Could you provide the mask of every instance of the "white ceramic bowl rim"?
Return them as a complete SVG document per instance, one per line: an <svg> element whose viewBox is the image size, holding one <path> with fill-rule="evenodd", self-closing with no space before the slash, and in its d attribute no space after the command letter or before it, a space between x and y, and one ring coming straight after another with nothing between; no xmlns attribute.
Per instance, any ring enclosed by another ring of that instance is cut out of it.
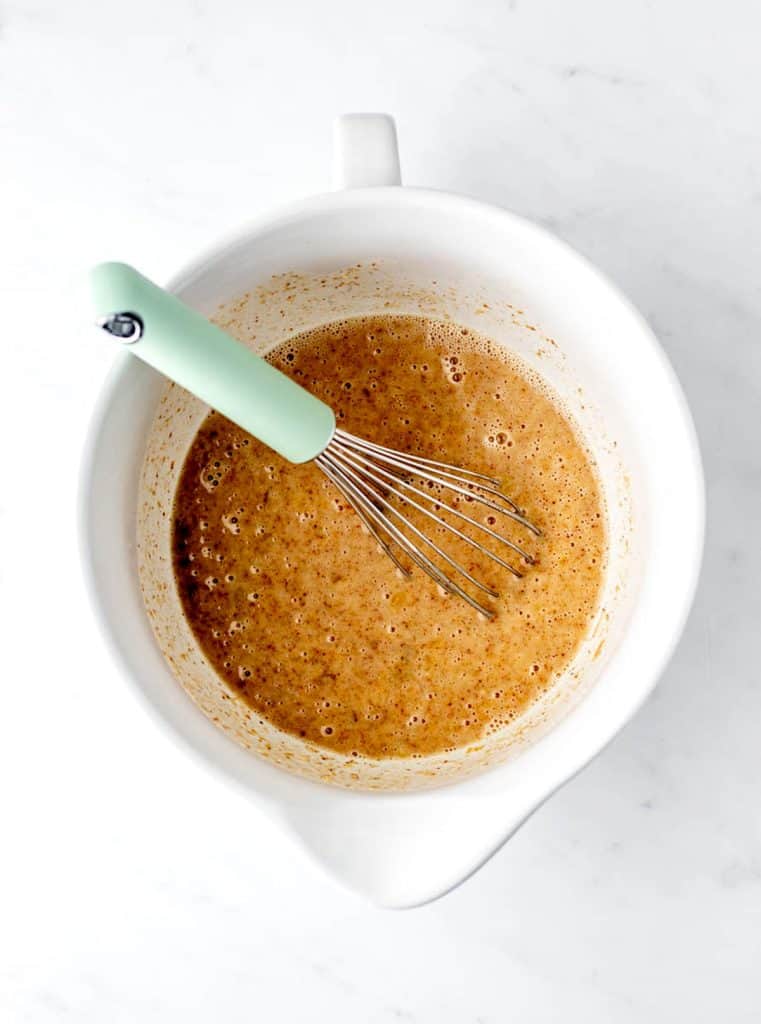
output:
<svg viewBox="0 0 761 1024"><path fill-rule="evenodd" d="M583 266L591 286L606 291L638 328L638 341L668 383L679 436L674 439L685 485L679 537L674 537L672 570L667 577L667 593L663 593L663 576L645 581L629 633L621 644L636 657L637 671L625 691L588 726L576 712L520 756L526 784L505 803L505 818L483 836L471 856L436 874L428 888L421 882L395 889L389 878L367 882L358 876L347 880L381 902L399 905L421 902L457 883L491 854L534 808L596 755L624 725L649 694L674 651L688 615L699 576L704 530L704 489L699 449L688 406L669 362L644 320L610 282L572 249L540 227L512 214L474 199L429 189L380 187L335 192L298 201L254 221L200 255L171 280L169 289L178 293L199 278L225 254L308 216L348 210L432 210L467 214L476 229L480 218L502 223L506 232L521 232L543 250L553 250L553 257ZM119 396L138 394L143 366L123 354L108 379L94 417L84 457L80 494L80 535L84 566L92 602L115 659L165 725L208 764L245 786L276 816L290 818L308 801L316 818L340 815L340 807L359 809L382 828L383 816L402 806L421 808L446 805L447 793L457 793L457 797L499 795L501 767L432 792L373 794L329 787L286 773L236 747L180 695L189 707L180 717L159 701L134 664L123 632L124 622L107 611L103 583L108 571L97 528L99 510L94 499L103 470L103 443ZM348 875L337 852L324 856L338 874ZM303 830L291 823L312 847L309 830ZM659 629L654 641L651 627L654 616Z"/></svg>

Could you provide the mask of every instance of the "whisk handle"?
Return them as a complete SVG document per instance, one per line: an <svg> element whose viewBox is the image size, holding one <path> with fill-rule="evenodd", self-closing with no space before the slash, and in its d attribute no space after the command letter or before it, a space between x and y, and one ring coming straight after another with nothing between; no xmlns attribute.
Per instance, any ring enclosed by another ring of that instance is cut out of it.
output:
<svg viewBox="0 0 761 1024"><path fill-rule="evenodd" d="M332 438L336 422L331 408L192 309L126 264L109 262L98 265L91 273L91 287L99 325L117 340L130 347L130 351L294 463L307 462L321 453Z"/></svg>

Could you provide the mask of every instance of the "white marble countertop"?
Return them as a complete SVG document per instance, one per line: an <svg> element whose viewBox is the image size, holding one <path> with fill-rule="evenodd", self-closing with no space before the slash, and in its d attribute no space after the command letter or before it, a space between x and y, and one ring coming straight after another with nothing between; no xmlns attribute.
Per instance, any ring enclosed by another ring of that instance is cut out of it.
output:
<svg viewBox="0 0 761 1024"><path fill-rule="evenodd" d="M761 684L754 644L761 602L761 343L761 140L758 111L760 17L755 3L662 2L389 0L382 4L185 0L123 4L85 0L7 0L0 9L0 316L4 356L2 415L5 455L0 487L0 610L4 636L0 730L3 837L0 843L0 1019L14 1024L293 1021L442 1024L757 1021L761 1013ZM164 280L197 249L273 203L328 187L331 118L346 109L389 109L398 119L405 181L458 190L506 205L549 226L608 271L650 319L681 376L697 420L709 482L709 530L703 579L685 637L655 696L604 754L544 806L489 865L455 893L423 909L399 913L374 910L323 878L241 798L168 744L116 675L85 605L74 537L75 482L84 431L111 353L78 327L82 273L92 262L119 254Z"/></svg>

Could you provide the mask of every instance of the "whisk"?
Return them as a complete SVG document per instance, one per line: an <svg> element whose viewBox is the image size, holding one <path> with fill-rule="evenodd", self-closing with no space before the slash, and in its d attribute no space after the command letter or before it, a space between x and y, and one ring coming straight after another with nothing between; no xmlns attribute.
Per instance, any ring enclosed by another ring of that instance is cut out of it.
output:
<svg viewBox="0 0 761 1024"><path fill-rule="evenodd" d="M378 544L405 577L412 575L399 556L405 555L449 594L456 595L488 619L494 616L493 608L464 588L466 584L496 600L500 594L430 536L433 531L457 538L519 578L521 564L530 565L535 561L522 545L458 507L466 501L486 508L537 536L541 533L511 498L501 492L499 481L471 470L392 449L338 429L332 409L263 359L126 264L106 262L93 269L91 281L99 326L154 368L166 375L293 463L313 462L346 498ZM420 527L426 520L434 525L429 533Z"/></svg>

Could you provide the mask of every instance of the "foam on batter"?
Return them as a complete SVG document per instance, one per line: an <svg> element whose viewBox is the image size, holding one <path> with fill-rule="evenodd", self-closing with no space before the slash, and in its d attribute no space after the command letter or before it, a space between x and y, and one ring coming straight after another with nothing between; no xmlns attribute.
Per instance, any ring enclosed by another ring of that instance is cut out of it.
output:
<svg viewBox="0 0 761 1024"><path fill-rule="evenodd" d="M604 511L592 459L551 389L516 356L467 328L417 317L395 316L338 321L290 339L268 356L272 362L333 407L340 427L397 449L457 464L495 477L543 531L541 540L472 501L465 510L525 547L535 559L520 580L438 528L425 529L471 572L500 591L491 623L415 569L406 581L377 547L346 500L313 464L293 466L215 412L209 415L196 436L182 471L175 500L173 539L175 573L184 611L204 652L230 691L280 728L311 742L357 757L414 757L463 746L504 727L550 686L572 658L596 611L605 560Z"/></svg>

